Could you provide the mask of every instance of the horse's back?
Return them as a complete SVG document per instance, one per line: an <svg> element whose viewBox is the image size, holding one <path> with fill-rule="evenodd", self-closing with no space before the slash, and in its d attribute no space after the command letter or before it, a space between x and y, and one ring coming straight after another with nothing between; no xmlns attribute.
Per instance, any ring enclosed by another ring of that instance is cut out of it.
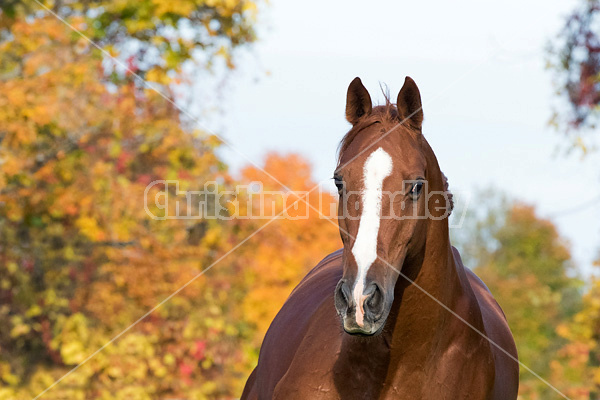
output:
<svg viewBox="0 0 600 400"><path fill-rule="evenodd" d="M477 299L482 316L485 329L485 334L490 342L490 348L494 356L495 372L495 382L492 400L517 399L519 372L519 366L517 360L517 351L515 343L506 318L501 308L487 287L479 277L469 269L465 268L468 279Z"/></svg>
<svg viewBox="0 0 600 400"><path fill-rule="evenodd" d="M341 260L342 250L338 250L328 256L309 272L292 292L273 321L266 334L260 351L259 362L248 381L241 399L272 398L276 387L290 367L311 323L317 320L329 320L337 322L333 298L334 290L342 275L342 269Z"/></svg>

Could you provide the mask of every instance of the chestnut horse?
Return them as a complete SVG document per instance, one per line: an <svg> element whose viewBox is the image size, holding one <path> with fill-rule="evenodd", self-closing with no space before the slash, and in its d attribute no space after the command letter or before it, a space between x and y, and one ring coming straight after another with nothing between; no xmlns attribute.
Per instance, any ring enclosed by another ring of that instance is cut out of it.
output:
<svg viewBox="0 0 600 400"><path fill-rule="evenodd" d="M263 341L257 366L246 383L242 399L468 399L516 400L518 388L518 368L516 347L503 312L481 280L463 265L457 250L450 245L448 219L451 203L446 181L433 152L421 131L423 116L419 91L413 80L407 76L396 103L373 108L369 94L357 77L347 89L346 119L353 125L342 141L335 179L340 193L339 226L344 248L322 260L295 288L273 321Z"/></svg>

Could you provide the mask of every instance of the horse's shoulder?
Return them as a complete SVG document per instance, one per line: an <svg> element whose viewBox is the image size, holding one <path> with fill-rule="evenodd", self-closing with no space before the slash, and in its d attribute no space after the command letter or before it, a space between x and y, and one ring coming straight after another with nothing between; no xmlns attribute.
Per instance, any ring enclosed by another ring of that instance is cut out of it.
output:
<svg viewBox="0 0 600 400"><path fill-rule="evenodd" d="M315 354L304 351L298 351L304 342L308 348L310 343L314 344L315 336L324 335L331 339L340 330L336 315L333 298L334 289L342 274L341 251L336 251L326 257L304 277L292 292L272 322L265 336L261 349L257 371L258 376L267 377L262 379L257 390L261 398L273 398L276 384L282 380L287 372L291 371L294 363L301 364L296 358L301 358L304 362L306 357L315 357ZM316 342L328 342L323 337ZM287 376L298 377L293 373ZM287 393L288 398L294 397ZM280 395L284 394L279 390Z"/></svg>

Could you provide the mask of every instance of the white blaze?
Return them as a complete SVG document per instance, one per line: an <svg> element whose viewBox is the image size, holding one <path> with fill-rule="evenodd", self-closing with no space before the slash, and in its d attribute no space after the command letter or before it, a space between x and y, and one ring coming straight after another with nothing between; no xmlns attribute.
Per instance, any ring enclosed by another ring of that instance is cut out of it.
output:
<svg viewBox="0 0 600 400"><path fill-rule="evenodd" d="M355 242L352 249L352 253L356 261L358 268L357 276L353 291L353 298L356 305L356 320L358 325L362 327L364 319L364 307L363 309L365 281L368 270L377 257L377 245L380 222L382 195L382 187L384 179L392 173L392 160L389 154L379 147L366 160L363 171L364 188L361 194L362 212L359 223L359 228Z"/></svg>

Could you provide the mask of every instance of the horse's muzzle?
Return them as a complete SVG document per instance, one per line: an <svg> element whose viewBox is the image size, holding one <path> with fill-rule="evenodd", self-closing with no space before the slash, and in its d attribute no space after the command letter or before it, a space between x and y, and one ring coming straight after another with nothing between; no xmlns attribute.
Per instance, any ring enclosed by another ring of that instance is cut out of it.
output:
<svg viewBox="0 0 600 400"><path fill-rule="evenodd" d="M368 336L380 333L385 323L390 307L392 301L382 288L376 282L371 282L367 284L359 301L361 304L357 304L352 295L352 290L347 283L345 279L341 279L336 287L334 296L336 309L346 333L354 335Z"/></svg>

